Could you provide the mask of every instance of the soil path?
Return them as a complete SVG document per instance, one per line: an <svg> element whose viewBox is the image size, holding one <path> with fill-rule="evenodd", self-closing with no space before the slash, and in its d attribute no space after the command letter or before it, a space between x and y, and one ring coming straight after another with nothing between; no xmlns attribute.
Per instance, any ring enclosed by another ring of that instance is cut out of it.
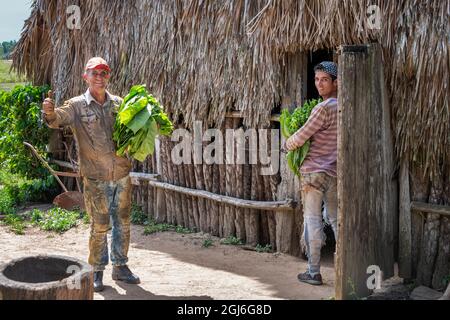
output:
<svg viewBox="0 0 450 320"><path fill-rule="evenodd" d="M276 253L262 253L246 250L241 247L220 244L220 239L213 237L213 245L205 249L202 242L210 236L202 233L182 234L171 232L156 233L148 236L143 235L143 227L133 225L129 255L129 266L141 279L141 285L129 285L111 280L111 264L107 268L104 275L105 291L95 294L95 299L328 299L334 295L334 272L332 259L326 257L323 262L322 273L324 280L324 286L313 286L297 282L297 274L305 270L307 264L304 260L288 255ZM0 226L0 264L19 257L38 254L60 254L79 258L86 261L89 232L89 225L80 225L62 234L48 233L32 227L27 228L24 235L16 235L8 230L8 226Z"/></svg>

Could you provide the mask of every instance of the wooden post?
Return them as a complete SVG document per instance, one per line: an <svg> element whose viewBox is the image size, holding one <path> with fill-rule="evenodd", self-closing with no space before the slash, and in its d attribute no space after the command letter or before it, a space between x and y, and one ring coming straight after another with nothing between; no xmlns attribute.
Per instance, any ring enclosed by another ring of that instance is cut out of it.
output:
<svg viewBox="0 0 450 320"><path fill-rule="evenodd" d="M405 279L412 279L412 262L411 217L410 199L409 174L409 167L408 160L403 160L400 167L399 192L400 190L399 199L399 228L400 226L399 235L399 276Z"/></svg>
<svg viewBox="0 0 450 320"><path fill-rule="evenodd" d="M235 219L234 221L236 233L236 237L246 242L245 223L245 209L236 208L235 215ZM244 164L236 164L235 167L235 186L236 184L234 196L238 198L244 199ZM240 150L245 148L245 142L239 139L236 141L236 151ZM237 123L233 126L236 128L240 125L240 119L237 119ZM235 156L235 160L237 163L238 158L236 153ZM243 130L241 127L239 130Z"/></svg>
<svg viewBox="0 0 450 320"><path fill-rule="evenodd" d="M235 153L233 149L235 144L234 141L234 135L229 140L225 139L225 154L226 164L225 183L226 181L225 190L225 194L228 196L233 196L235 191L234 190L236 187L236 167L234 164L235 157ZM234 236L236 232L235 225L235 209L227 205L225 207L225 211L223 223L224 231L223 230L224 237ZM234 129L234 120L228 117L225 121L225 129Z"/></svg>
<svg viewBox="0 0 450 320"><path fill-rule="evenodd" d="M431 213L426 214L422 245L417 274L417 282L428 287L432 287L432 282L434 269L438 251L441 222L441 217L439 214ZM443 193L443 177L442 172L440 172L431 179L431 190L429 198L429 203L434 204L438 204ZM442 284L438 284L439 287L442 287Z"/></svg>
<svg viewBox="0 0 450 320"><path fill-rule="evenodd" d="M166 196L166 192L160 189L155 189L156 193L155 213L154 215L156 223L161 223L167 221L167 212L168 204L167 206L168 199ZM165 164L165 157L164 155L165 149L163 148L164 144L162 141L161 136L156 143L155 157L156 163L156 172L165 178L167 177L167 164Z"/></svg>
<svg viewBox="0 0 450 320"><path fill-rule="evenodd" d="M419 211L412 210L411 220L412 264L412 278L417 278L417 271L421 252L423 237L423 232L424 222L423 217ZM416 201L427 202L430 190L430 183L428 178L424 177L423 167L418 163L412 163L410 169L410 176L411 200Z"/></svg>
<svg viewBox="0 0 450 320"><path fill-rule="evenodd" d="M344 46L339 61L339 73L338 150L338 220L339 232L337 244L336 271L336 299L345 299L368 296L373 288L367 285L370 275L375 271L387 278L393 275L395 229L397 210L397 198L395 182L392 178L394 170L393 149L390 126L390 113L386 96L381 56L381 47L377 44L360 46Z"/></svg>
<svg viewBox="0 0 450 320"><path fill-rule="evenodd" d="M303 102L306 94L307 72L307 64L308 58L306 53L295 53L287 57L286 71L286 91L284 95L281 108L292 110L298 105ZM300 204L292 216L284 212L276 212L275 216L276 224L276 245L277 251L297 255L301 253L300 241L301 231L297 229L303 225L303 211ZM289 169L286 159L286 153L280 153L280 173L281 181L278 186L277 199L282 200L288 197L301 203L299 178ZM283 145L286 139L280 134L280 145Z"/></svg>

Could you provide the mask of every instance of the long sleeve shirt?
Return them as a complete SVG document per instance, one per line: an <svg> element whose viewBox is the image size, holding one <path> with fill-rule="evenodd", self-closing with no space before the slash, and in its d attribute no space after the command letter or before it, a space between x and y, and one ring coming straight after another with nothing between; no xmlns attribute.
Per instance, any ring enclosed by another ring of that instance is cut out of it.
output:
<svg viewBox="0 0 450 320"><path fill-rule="evenodd" d="M338 107L336 98L329 98L316 106L312 111L310 116L305 124L286 141L286 148L290 151L301 147L309 138L311 143L309 151L300 169L300 173L324 172L331 176L336 177L337 151L337 115Z"/></svg>
<svg viewBox="0 0 450 320"><path fill-rule="evenodd" d="M55 116L50 119L44 118L47 124L51 128L57 128L60 126L70 126L77 142L79 163L81 175L88 178L105 181L116 181L128 175L131 169L131 162L126 158L117 156L114 143L112 139L114 127L115 118L121 103L122 98L106 93L107 98L105 103L102 105L95 100L88 90L85 94L66 101L61 107L55 108Z"/></svg>

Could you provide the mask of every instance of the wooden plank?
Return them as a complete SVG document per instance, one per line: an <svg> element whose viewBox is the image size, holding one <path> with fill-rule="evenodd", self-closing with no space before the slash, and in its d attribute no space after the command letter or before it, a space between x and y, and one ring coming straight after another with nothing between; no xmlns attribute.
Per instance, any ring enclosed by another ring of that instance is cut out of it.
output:
<svg viewBox="0 0 450 320"><path fill-rule="evenodd" d="M260 213L256 208L252 208L252 210L248 211L249 218L248 221L246 219L246 229L247 243L254 246L260 243L261 234L260 227ZM259 189L258 181L258 177L259 173L257 164L254 164L250 166L251 168L251 186L250 199L254 200L258 198L258 187Z"/></svg>
<svg viewBox="0 0 450 320"><path fill-rule="evenodd" d="M159 189L155 189L156 195L155 214L155 218L156 222L161 223L167 221L167 202L166 191ZM167 175L166 165L163 162L164 157L163 154L164 151L162 142L160 136L156 143L155 162L156 160L156 174L166 177Z"/></svg>
<svg viewBox="0 0 450 320"><path fill-rule="evenodd" d="M179 208L179 203L180 203L179 199L178 194L172 192L168 193L169 205L169 209L171 209L167 211L167 222L171 224L176 224L176 213ZM170 139L167 139L165 148L166 152L165 162L167 166L167 182L174 183L174 177L173 164L171 160L171 153L172 147Z"/></svg>
<svg viewBox="0 0 450 320"><path fill-rule="evenodd" d="M195 164L194 167L195 183L196 189L201 190L205 190L205 187L203 173L203 165L201 164ZM206 211L207 213L207 203L203 198L199 198L197 202L198 206L198 211L196 215L194 217L194 222L197 230L200 230L200 223L199 219L200 215L205 213ZM211 227L212 229L212 221L211 223ZM210 228L210 232L213 232L212 231Z"/></svg>
<svg viewBox="0 0 450 320"><path fill-rule="evenodd" d="M382 62L382 50L380 45L375 45L370 48L369 54L374 51L370 56L374 74L374 83L372 84L374 92L373 99L373 103L380 106L378 113L374 118L380 125L373 125L375 122L370 122L372 126L376 128L376 134L373 138L378 142L378 154L382 157L377 162L379 171L375 173L376 185L381 187L375 196L376 205L381 204L377 211L378 215L377 228L378 233L376 237L377 242L382 244L379 247L378 254L375 259L381 268L383 279L387 279L394 276L394 266L398 252L399 213L398 192L398 177L395 172L397 165L395 157L394 148L393 133L391 129L391 112Z"/></svg>
<svg viewBox="0 0 450 320"><path fill-rule="evenodd" d="M191 197L191 196L187 199L189 199L190 206L192 211L189 214L189 228L199 230L196 225L196 221L198 221L198 207L197 198L195 197ZM186 164L185 167L186 167L187 177L186 176L187 187L194 189L196 188L195 177L194 168L193 164Z"/></svg>
<svg viewBox="0 0 450 320"><path fill-rule="evenodd" d="M450 218L450 206L433 204L429 203L422 202L416 201L412 201L410 204L411 210L420 212L438 214L444 216L449 216Z"/></svg>
<svg viewBox="0 0 450 320"><path fill-rule="evenodd" d="M245 235L246 243L251 246L256 246L257 242L258 235L253 225L252 213L255 212L251 209L245 209L244 213ZM251 192L252 186L251 179L252 167L249 163L249 159L248 146L246 146L246 160L244 165L243 174L243 182L244 194L243 199L251 199Z"/></svg>
<svg viewBox="0 0 450 320"><path fill-rule="evenodd" d="M412 264L412 278L417 278L417 270L419 263L422 245L423 237L424 220L420 213L414 210L410 212L412 213L411 220ZM430 189L430 183L427 177L424 176L423 167L418 163L412 163L410 167L410 178L411 200L416 201L425 202L428 200Z"/></svg>
<svg viewBox="0 0 450 320"><path fill-rule="evenodd" d="M236 177L236 166L234 165L235 155L235 150L234 137L230 137L232 138L226 139L226 145L224 154L226 159L225 184L225 195L230 196L234 194L235 183ZM234 221L235 219L235 208L229 206L225 206L225 212L223 218L223 237L235 236L236 230ZM230 117L225 120L225 129L234 129L235 122Z"/></svg>
<svg viewBox="0 0 450 320"><path fill-rule="evenodd" d="M432 283L432 287L438 289L444 289L444 283L443 279L448 278L450 267L450 217L446 215L441 215L441 228L440 232L438 253L435 264L435 269L433 275ZM444 188L442 196L444 204L450 204L450 159L443 163L448 163L444 168ZM446 292L450 293L450 285ZM448 210L450 207L446 206ZM449 297L446 299L450 299L450 295Z"/></svg>
<svg viewBox="0 0 450 320"><path fill-rule="evenodd" d="M386 278L394 274L394 247L397 206L396 181L392 178L394 168L393 147L390 129L390 118L384 82L381 57L381 47L377 44L366 45L366 50L352 50L352 46L346 46L344 52L339 59L339 79L338 144L338 223L339 229L336 264L336 299L345 299L368 296L371 292L367 285L368 276L367 271L369 266L378 266Z"/></svg>
<svg viewBox="0 0 450 320"><path fill-rule="evenodd" d="M217 221L212 221L210 230L213 235L218 236L220 235L219 228L219 205L215 202L207 198L207 211L203 212L199 212L199 217L200 227L203 228L206 226L207 218L207 214L214 214L214 216L217 216ZM214 193L218 192L219 185L218 187L219 182L217 177L219 173L217 167L212 165L203 164L203 173L205 185L205 190Z"/></svg>
<svg viewBox="0 0 450 320"><path fill-rule="evenodd" d="M164 182L149 180L149 185L158 188L164 189L178 193L202 198L242 208L246 208L258 210L267 210L284 211L293 212L296 205L295 201L289 199L282 201L262 201L242 199L237 198L213 193L208 191L202 190L192 189Z"/></svg>
<svg viewBox="0 0 450 320"><path fill-rule="evenodd" d="M227 112L225 115L226 118L236 118L240 119L244 118L242 111L229 111L231 112ZM280 114L272 114L270 118L270 121L275 122L279 122L280 120Z"/></svg>
<svg viewBox="0 0 450 320"><path fill-rule="evenodd" d="M244 191L244 164L235 164L235 191L234 196L238 198L244 199L245 194ZM246 242L245 223L245 212L244 214L245 209L241 208L235 208L235 219L234 221L236 233L236 237ZM236 142L236 150L240 150L245 147L245 141L240 141L239 138ZM239 125L238 121L234 126L236 129ZM235 161L237 161L237 155L235 155ZM239 130L243 130L242 126Z"/></svg>
<svg viewBox="0 0 450 320"><path fill-rule="evenodd" d="M276 240L276 247L278 252L289 253L295 255L300 255L302 250L300 245L301 239L301 232L299 228L303 223L303 212L301 204L300 189L299 178L292 173L287 164L286 157L286 153L280 153L280 167L279 169L281 181L278 185L277 196L278 200L289 198L299 202L293 216L284 212L277 212L275 216ZM295 53L287 56L286 69L286 86L282 102L281 108L292 110L304 101L306 93L307 73L307 62L308 58L306 53ZM283 145L286 139L280 134L280 145Z"/></svg>
<svg viewBox="0 0 450 320"><path fill-rule="evenodd" d="M432 287L432 280L439 246L439 242L441 223L441 218L439 214L429 213L426 216L424 228L422 245L417 274L417 283L428 287ZM429 199L428 199L431 204L438 204L441 200L443 192L443 176L441 171L437 175L432 177L431 182L431 186Z"/></svg>
<svg viewBox="0 0 450 320"><path fill-rule="evenodd" d="M411 208L409 180L409 167L408 163L405 159L400 166L399 205L399 211L399 228L400 226L399 235L399 276L405 279L412 279L412 261L411 216Z"/></svg>

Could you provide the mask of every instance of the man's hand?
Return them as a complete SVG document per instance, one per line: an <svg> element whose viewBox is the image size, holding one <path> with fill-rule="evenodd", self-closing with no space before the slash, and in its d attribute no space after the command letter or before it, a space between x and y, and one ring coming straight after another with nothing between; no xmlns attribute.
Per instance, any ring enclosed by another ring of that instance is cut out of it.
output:
<svg viewBox="0 0 450 320"><path fill-rule="evenodd" d="M287 152L292 151L296 149L295 145L293 145L293 143L292 136L286 140L283 146L283 149Z"/></svg>
<svg viewBox="0 0 450 320"><path fill-rule="evenodd" d="M54 117L55 113L55 106L53 98L53 93L51 90L48 92L48 96L44 101L42 105L42 108L43 112L47 118L51 118Z"/></svg>
<svg viewBox="0 0 450 320"><path fill-rule="evenodd" d="M288 151L286 148L286 142L285 142L281 145L280 152L283 153L287 153Z"/></svg>

